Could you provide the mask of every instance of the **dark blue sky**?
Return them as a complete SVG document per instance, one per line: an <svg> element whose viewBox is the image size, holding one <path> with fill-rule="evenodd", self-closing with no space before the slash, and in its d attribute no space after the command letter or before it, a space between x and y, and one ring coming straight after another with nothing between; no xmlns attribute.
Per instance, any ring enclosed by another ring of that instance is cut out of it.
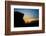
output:
<svg viewBox="0 0 46 36"><path fill-rule="evenodd" d="M33 18L38 18L39 16L39 9L28 9L18 8L14 8L14 11L17 11L25 14L23 15L26 16L24 15L29 16Z"/></svg>

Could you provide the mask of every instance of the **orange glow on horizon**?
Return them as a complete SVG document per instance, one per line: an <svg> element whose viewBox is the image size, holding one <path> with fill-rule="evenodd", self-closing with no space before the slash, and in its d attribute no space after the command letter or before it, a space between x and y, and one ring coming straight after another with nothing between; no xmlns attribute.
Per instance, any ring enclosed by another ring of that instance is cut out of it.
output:
<svg viewBox="0 0 46 36"><path fill-rule="evenodd" d="M28 16L24 16L23 18L25 22L25 23L29 23L35 19L32 19L32 18Z"/></svg>
<svg viewBox="0 0 46 36"><path fill-rule="evenodd" d="M39 19L35 18L37 19L32 18L29 16L24 16L23 19L25 22L26 23L31 23L31 22Z"/></svg>

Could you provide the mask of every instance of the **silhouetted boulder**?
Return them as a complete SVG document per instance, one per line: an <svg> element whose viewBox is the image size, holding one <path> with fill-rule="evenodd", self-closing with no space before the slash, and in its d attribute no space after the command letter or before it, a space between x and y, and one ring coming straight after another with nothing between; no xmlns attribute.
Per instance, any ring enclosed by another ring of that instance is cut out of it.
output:
<svg viewBox="0 0 46 36"><path fill-rule="evenodd" d="M17 27L23 27L24 25L22 24L26 24L25 23L23 19L24 14L16 11L15 13L14 11L14 26Z"/></svg>
<svg viewBox="0 0 46 36"><path fill-rule="evenodd" d="M17 11L15 12L14 13L14 27L32 27L39 26L39 20L36 20L29 23L25 23L23 19L24 14Z"/></svg>

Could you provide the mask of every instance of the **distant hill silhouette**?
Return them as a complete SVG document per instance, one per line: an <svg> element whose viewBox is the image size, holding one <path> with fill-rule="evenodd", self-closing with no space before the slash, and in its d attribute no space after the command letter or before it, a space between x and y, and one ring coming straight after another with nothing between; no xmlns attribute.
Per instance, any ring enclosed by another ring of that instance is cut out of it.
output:
<svg viewBox="0 0 46 36"><path fill-rule="evenodd" d="M15 12L14 13L14 27L30 27L39 26L39 20L33 21L30 23L25 24L25 21L23 19L24 14L17 11Z"/></svg>
<svg viewBox="0 0 46 36"><path fill-rule="evenodd" d="M29 23L27 23L26 27L29 27L32 26L30 27L39 26L39 20L34 20L36 21L33 21Z"/></svg>

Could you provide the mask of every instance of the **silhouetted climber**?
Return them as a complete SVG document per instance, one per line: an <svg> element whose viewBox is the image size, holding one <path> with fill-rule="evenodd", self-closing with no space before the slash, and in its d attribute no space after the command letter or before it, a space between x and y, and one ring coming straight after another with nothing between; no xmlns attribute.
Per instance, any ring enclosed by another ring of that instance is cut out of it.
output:
<svg viewBox="0 0 46 36"><path fill-rule="evenodd" d="M24 14L16 11L15 13L14 11L14 27L23 27L25 23L23 19Z"/></svg>

